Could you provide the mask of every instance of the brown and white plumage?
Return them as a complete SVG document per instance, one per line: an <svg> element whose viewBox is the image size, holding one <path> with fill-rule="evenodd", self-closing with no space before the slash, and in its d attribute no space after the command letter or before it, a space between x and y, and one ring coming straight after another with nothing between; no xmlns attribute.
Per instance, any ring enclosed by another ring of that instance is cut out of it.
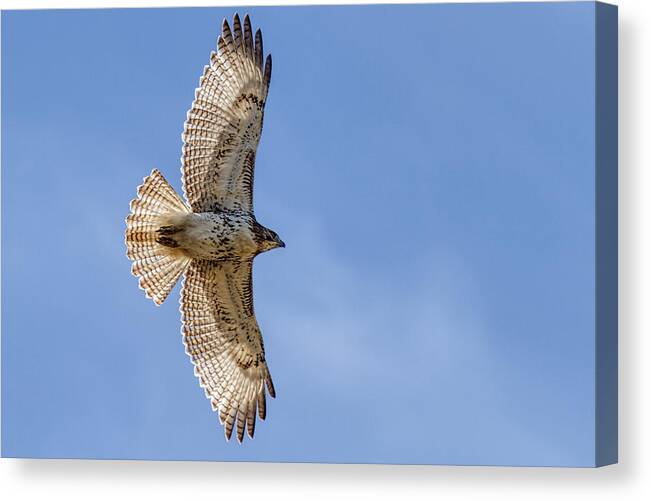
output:
<svg viewBox="0 0 651 501"><path fill-rule="evenodd" d="M186 268L190 261L189 257L176 255L170 249L158 244L154 236L161 224L161 218L171 211L179 213L190 213L188 207L164 178L158 170L154 169L138 189L138 196L130 203L131 211L126 220L127 225L126 240L128 258L132 260L132 273L139 278L139 287L144 290L146 295L159 305L167 298L177 280Z"/></svg>
<svg viewBox="0 0 651 501"><path fill-rule="evenodd" d="M275 392L265 357L263 341L253 308L252 285L252 262L256 254L285 245L274 232L258 224L253 213L252 193L255 156L262 129L264 109L271 77L271 56L263 63L262 37L259 30L253 35L249 16L241 23L237 13L233 21L233 31L225 20L216 52L211 53L210 64L205 67L184 127L182 164L183 188L188 204L181 199L158 171L153 171L145 180L131 206L131 213L127 218L126 244L128 257L133 260L132 271L147 294L159 305L164 301L181 274L185 276L181 293L182 332L187 354L191 357L195 372L214 410L218 411L227 440L235 428L238 441L242 442L245 431L253 438L257 414L263 420L266 414L266 391L275 398Z"/></svg>
<svg viewBox="0 0 651 501"><path fill-rule="evenodd" d="M276 396L265 359L263 341L253 311L251 283L252 261L235 262L231 261L218 262L193 260L187 271L181 297L181 307L186 350L195 365L195 370L200 382L225 428L226 436L230 438L234 425L237 424L237 438L241 441L247 425L249 436L253 437L256 411L261 419L265 419L265 385L271 396Z"/></svg>
<svg viewBox="0 0 651 501"><path fill-rule="evenodd" d="M227 21L223 22L222 34L218 40L218 51L211 53L210 64L205 67L184 127L182 164L184 192L194 212L210 211L217 205L224 208L253 211L252 196L253 174L256 150L261 135L264 108L271 76L271 55L267 57L263 68L263 53L261 30L256 31L254 43L249 17L245 16L243 28L238 15L234 16L232 33Z"/></svg>

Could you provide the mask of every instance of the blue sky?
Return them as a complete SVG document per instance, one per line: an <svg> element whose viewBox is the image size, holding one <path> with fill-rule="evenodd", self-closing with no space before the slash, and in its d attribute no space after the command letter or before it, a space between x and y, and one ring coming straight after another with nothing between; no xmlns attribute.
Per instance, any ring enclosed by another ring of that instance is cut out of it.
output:
<svg viewBox="0 0 651 501"><path fill-rule="evenodd" d="M144 297L130 273L123 242L124 220L138 184L155 166L180 190L180 133L197 81L229 8L2 12L2 453L6 456L339 462L549 465L592 465L594 458L594 5L590 3L513 4L248 8L274 58L274 71L256 169L255 203L258 220L278 232L288 247L257 257L254 272L256 309L278 395L252 441L225 443L220 425L198 385L181 341L177 288L160 309Z"/></svg>

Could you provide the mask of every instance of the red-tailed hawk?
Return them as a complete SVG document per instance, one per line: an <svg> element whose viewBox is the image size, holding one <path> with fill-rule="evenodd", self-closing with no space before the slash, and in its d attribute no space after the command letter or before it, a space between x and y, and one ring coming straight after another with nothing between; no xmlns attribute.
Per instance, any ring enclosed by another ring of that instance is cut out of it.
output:
<svg viewBox="0 0 651 501"><path fill-rule="evenodd" d="M156 169L146 177L131 205L126 232L127 256L133 261L132 273L139 277L139 285L156 304L163 303L181 274L184 278L181 294L182 331L186 351L191 358L199 381L224 427L225 435L228 440L236 426L238 442L243 440L245 430L253 438L257 414L263 420L266 414L265 389L275 398L275 392L267 364L260 330L254 314L251 279L253 258L260 253L284 245L277 234L259 224L254 216L252 198L255 155L262 129L264 109L271 77L271 55L263 62L262 36L259 30L253 35L249 16L241 23L237 13L233 20L233 28L224 20L217 51L211 53L210 64L205 67L184 127L182 164L183 186L187 204Z"/></svg>

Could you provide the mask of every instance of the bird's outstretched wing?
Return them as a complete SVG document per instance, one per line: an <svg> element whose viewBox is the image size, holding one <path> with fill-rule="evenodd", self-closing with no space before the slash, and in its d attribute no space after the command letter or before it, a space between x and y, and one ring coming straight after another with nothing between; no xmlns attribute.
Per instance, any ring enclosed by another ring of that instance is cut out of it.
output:
<svg viewBox="0 0 651 501"><path fill-rule="evenodd" d="M263 421L266 413L265 394L265 385L270 395L275 398L275 391L265 359L263 340L253 311L251 275L252 261L236 261L220 262L193 260L187 270L181 294L181 308L183 327L184 343L195 367L195 373L211 402L213 409L219 412L220 421L224 426L226 438L230 439L235 423L237 428L237 438L241 443L246 428L250 438L254 435L256 412Z"/></svg>
<svg viewBox="0 0 651 501"><path fill-rule="evenodd" d="M184 192L194 213L212 211L217 208L238 209L253 212L252 197L255 156L262 129L264 108L271 76L271 55L268 56L263 67L262 35L259 29L253 36L249 16L245 16L243 26L237 13L233 21L233 32L225 19L223 23L222 33L218 40L218 51L211 53L210 64L205 67L184 127L182 165Z"/></svg>

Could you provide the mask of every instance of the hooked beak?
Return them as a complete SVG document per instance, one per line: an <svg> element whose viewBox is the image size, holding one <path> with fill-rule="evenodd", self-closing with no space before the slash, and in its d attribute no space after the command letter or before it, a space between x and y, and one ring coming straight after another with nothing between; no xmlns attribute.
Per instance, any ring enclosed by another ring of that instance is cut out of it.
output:
<svg viewBox="0 0 651 501"><path fill-rule="evenodd" d="M279 238L278 243L278 247L283 248L285 247L285 243L281 240Z"/></svg>

